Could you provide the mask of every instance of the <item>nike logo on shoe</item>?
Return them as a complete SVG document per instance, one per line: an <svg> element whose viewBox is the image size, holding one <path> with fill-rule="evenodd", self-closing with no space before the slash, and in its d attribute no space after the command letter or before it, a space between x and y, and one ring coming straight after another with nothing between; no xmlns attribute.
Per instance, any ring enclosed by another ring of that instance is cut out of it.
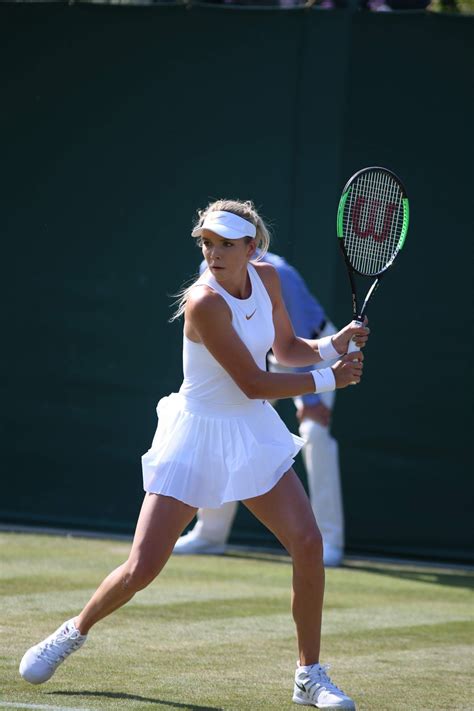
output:
<svg viewBox="0 0 474 711"><path fill-rule="evenodd" d="M295 680L295 685L302 691L306 693L306 689L304 685L305 684L301 684L296 681Z"/></svg>
<svg viewBox="0 0 474 711"><path fill-rule="evenodd" d="M256 309L251 313L253 314L247 315L245 316L247 320L250 320L256 312L257 309Z"/></svg>

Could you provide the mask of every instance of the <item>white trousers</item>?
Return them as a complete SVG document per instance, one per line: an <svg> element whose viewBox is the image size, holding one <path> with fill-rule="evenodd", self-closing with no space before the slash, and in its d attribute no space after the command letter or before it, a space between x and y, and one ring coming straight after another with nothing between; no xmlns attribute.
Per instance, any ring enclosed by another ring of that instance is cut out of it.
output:
<svg viewBox="0 0 474 711"><path fill-rule="evenodd" d="M300 423L299 432L305 442L302 453L307 475L309 493L313 511L325 545L340 549L344 548L344 523L339 462L338 443L332 436L329 429L310 419L305 419ZM217 509L199 509L194 533L211 542L221 544L227 542L237 509L237 502L230 502ZM321 399L324 405L332 410L334 405L335 391L321 394ZM337 331L329 322L320 337L331 335ZM332 364L325 362L319 367L327 367ZM271 367L272 371L279 369Z"/></svg>
<svg viewBox="0 0 474 711"><path fill-rule="evenodd" d="M309 419L305 419L300 423L299 432L305 443L302 453L307 475L308 486L311 505L325 545L340 549L344 549L344 522L340 476L338 443L331 434L329 428ZM331 410L334 402L334 392L321 393L321 400Z"/></svg>

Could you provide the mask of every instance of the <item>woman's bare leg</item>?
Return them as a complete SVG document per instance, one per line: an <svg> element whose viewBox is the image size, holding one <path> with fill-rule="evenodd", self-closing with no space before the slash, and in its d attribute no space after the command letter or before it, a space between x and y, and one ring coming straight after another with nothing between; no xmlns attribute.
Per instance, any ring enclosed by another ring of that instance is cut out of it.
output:
<svg viewBox="0 0 474 711"><path fill-rule="evenodd" d="M74 622L80 633L85 635L94 624L130 600L137 591L147 586L159 573L166 563L179 536L195 515L196 509L173 498L155 494L146 494L142 506L128 560L107 576Z"/></svg>
<svg viewBox="0 0 474 711"><path fill-rule="evenodd" d="M324 574L322 540L309 500L303 487L294 470L290 469L268 493L243 501L247 507L278 539L292 557L293 565L292 600L292 611L297 631L300 665L310 665L319 662L323 598L324 594Z"/></svg>

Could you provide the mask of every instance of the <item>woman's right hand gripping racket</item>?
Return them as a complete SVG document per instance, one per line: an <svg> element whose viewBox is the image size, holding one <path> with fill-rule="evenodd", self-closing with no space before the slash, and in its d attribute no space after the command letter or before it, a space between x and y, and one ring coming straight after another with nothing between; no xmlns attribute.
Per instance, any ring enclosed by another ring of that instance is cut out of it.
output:
<svg viewBox="0 0 474 711"><path fill-rule="evenodd" d="M363 325L365 314L369 301L375 292L382 276L394 262L395 258L405 242L409 223L409 204L405 189L399 178L393 172L381 167L368 167L354 174L344 187L339 204L337 216L337 234L348 272L352 291L352 301L353 321L358 325ZM368 289L361 309L357 297L355 274L371 279L372 283ZM348 349L349 353L359 350L352 339Z"/></svg>

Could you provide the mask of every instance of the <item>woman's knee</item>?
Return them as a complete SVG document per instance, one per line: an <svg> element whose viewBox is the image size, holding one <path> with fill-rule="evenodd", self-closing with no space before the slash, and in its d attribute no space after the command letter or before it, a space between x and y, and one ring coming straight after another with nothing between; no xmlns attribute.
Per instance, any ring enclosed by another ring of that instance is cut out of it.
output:
<svg viewBox="0 0 474 711"><path fill-rule="evenodd" d="M295 543L292 548L292 557L295 564L301 563L306 566L317 565L321 564L323 557L323 543L321 533L317 527L311 527L303 531Z"/></svg>
<svg viewBox="0 0 474 711"><path fill-rule="evenodd" d="M154 561L143 559L129 559L124 566L122 577L122 587L132 592L137 592L148 586L157 576L161 569Z"/></svg>

